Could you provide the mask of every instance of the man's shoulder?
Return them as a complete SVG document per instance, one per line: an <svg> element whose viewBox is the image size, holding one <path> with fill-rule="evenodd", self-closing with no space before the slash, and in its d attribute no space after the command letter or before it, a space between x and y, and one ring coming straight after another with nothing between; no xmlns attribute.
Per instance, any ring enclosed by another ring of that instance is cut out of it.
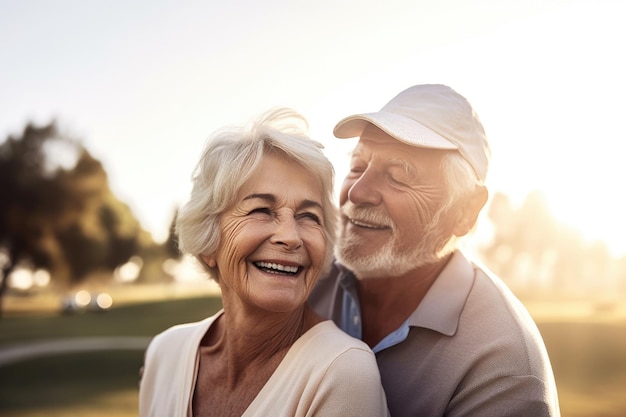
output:
<svg viewBox="0 0 626 417"><path fill-rule="evenodd" d="M471 304L476 303L491 307L486 311L501 310L501 314L522 318L524 320L534 322L525 306L509 287L502 278L490 271L487 267L472 259L471 263L475 271L475 282L467 302Z"/></svg>
<svg viewBox="0 0 626 417"><path fill-rule="evenodd" d="M534 319L519 298L513 293L502 279L478 263L473 263L476 273L475 283L468 297L459 329L460 333L465 334L469 340L474 340L477 344L498 343L502 346L508 346L505 351L510 352L516 351L532 359L542 358L546 355L544 343Z"/></svg>
<svg viewBox="0 0 626 417"><path fill-rule="evenodd" d="M433 285L424 301L428 302L429 312L438 312L437 316L446 316L451 320L456 317L456 331L442 332L449 335L454 334L456 340L468 339L463 342L471 344L473 340L479 345L488 341L498 340L503 343L542 343L535 322L523 304L500 277L495 274L479 261L459 251L438 279L443 279L441 283Z"/></svg>

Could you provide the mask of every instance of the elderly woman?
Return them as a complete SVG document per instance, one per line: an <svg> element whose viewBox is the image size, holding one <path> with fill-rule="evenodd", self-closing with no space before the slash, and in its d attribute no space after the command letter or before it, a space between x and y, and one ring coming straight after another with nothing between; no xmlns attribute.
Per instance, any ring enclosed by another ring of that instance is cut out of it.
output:
<svg viewBox="0 0 626 417"><path fill-rule="evenodd" d="M306 301L319 275L327 269L331 260L336 214L332 201L333 167L321 152L321 146L307 137L301 127L307 123L300 115L288 109L278 109L260 118L249 127L219 131L208 144L195 171L190 200L180 211L177 221L180 249L196 257L221 287L223 309L215 315L197 323L175 326L156 336L146 351L139 406L141 416L387 416L387 407L374 354L365 344L344 334L330 321L324 321L310 309Z"/></svg>

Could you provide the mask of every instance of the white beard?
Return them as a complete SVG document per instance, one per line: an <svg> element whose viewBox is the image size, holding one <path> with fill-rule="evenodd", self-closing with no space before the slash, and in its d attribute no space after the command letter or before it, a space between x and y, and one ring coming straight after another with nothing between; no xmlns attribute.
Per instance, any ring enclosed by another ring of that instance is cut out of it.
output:
<svg viewBox="0 0 626 417"><path fill-rule="evenodd" d="M425 265L437 262L443 257L453 251L456 240L455 235L449 236L439 221L440 217L446 208L442 206L425 227L421 237L415 247L403 250L397 248L395 239L390 240L377 250L375 254L362 256L359 251L363 238L357 235L346 233L346 228L341 226L335 250L335 256L339 262L349 269L360 279L380 277L395 277L403 275L412 270ZM347 212L355 210L354 205L348 202L344 206ZM393 224L392 231L392 236L396 236L397 228ZM391 219L386 219L382 224L392 224ZM366 209L357 209L361 214L366 213ZM372 217L380 219L382 215L378 213Z"/></svg>

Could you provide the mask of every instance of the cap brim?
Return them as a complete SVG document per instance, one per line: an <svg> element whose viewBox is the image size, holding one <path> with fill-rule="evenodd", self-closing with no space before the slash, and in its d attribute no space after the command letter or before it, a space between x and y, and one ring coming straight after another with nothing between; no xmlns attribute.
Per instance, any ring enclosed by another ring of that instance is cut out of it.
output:
<svg viewBox="0 0 626 417"><path fill-rule="evenodd" d="M347 117L338 122L333 131L334 135L338 138L351 138L360 136L367 125L372 124L397 140L412 146L422 147L436 149L454 150L459 148L456 145L422 124L408 117L396 114L382 112L359 114Z"/></svg>

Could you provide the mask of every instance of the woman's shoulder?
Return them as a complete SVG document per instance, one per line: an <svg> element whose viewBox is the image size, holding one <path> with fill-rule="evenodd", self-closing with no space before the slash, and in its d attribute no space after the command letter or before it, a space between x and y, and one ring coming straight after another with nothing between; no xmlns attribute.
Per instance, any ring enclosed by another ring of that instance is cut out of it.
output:
<svg viewBox="0 0 626 417"><path fill-rule="evenodd" d="M373 357L374 355L369 346L362 341L347 334L336 326L332 320L325 320L312 327L309 331L302 336L301 341L303 345L314 346L320 352L324 352L323 354L346 352L352 351L363 352Z"/></svg>
<svg viewBox="0 0 626 417"><path fill-rule="evenodd" d="M168 347L178 348L179 349L187 343L197 345L211 325L222 312L221 311L216 314L200 321L180 324L178 324L168 328L155 336L150 343L150 350L158 349L164 349Z"/></svg>

